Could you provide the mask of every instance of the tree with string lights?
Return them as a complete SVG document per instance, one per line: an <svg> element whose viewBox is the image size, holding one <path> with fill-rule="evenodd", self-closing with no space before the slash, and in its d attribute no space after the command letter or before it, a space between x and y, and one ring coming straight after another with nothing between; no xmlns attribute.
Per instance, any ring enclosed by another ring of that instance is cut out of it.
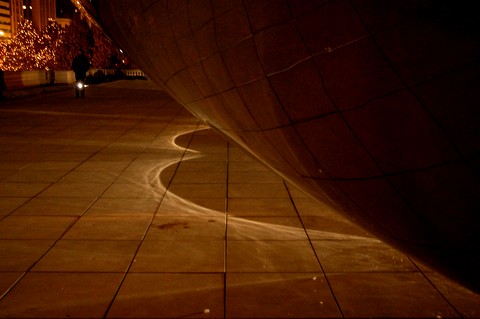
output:
<svg viewBox="0 0 480 319"><path fill-rule="evenodd" d="M40 57L43 62L43 68L48 70L52 70L59 69L59 63L61 52L61 48L65 42L65 32L63 28L57 23L53 19L49 20L47 25L42 31L40 39L41 41L41 46L39 54Z"/></svg>
<svg viewBox="0 0 480 319"><path fill-rule="evenodd" d="M80 15L74 15L71 24L64 29L53 20L49 21L46 27L39 33L30 20L24 20L19 23L17 34L6 42L0 42L0 70L19 71L44 69L49 70L69 70L74 57L80 49L84 49L94 68L115 68L124 67L127 60L123 53L106 37L98 27L89 25Z"/></svg>
<svg viewBox="0 0 480 319"><path fill-rule="evenodd" d="M73 16L71 23L64 28L64 40L62 44L58 49L57 69L62 70L69 70L71 67L71 62L81 48L90 58L92 54L92 48L91 32L87 21L83 19L78 14Z"/></svg>
<svg viewBox="0 0 480 319"><path fill-rule="evenodd" d="M2 46L5 46L1 59L2 69L14 71L21 70L26 70L39 69L42 60L38 53L41 51L40 36L30 20L24 20L19 23L18 31L15 36L7 42L2 43Z"/></svg>

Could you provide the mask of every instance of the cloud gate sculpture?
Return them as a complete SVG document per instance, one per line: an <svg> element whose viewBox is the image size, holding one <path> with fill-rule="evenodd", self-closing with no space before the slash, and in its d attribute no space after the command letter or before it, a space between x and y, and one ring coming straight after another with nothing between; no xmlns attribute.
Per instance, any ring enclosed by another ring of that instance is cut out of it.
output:
<svg viewBox="0 0 480 319"><path fill-rule="evenodd" d="M244 148L287 180L313 197L329 205L386 242L442 272L476 292L480 291L480 190L479 184L480 138L480 24L471 3L448 1L431 1L335 0L331 1L287 0L84 0L81 7L158 84L195 115Z"/></svg>

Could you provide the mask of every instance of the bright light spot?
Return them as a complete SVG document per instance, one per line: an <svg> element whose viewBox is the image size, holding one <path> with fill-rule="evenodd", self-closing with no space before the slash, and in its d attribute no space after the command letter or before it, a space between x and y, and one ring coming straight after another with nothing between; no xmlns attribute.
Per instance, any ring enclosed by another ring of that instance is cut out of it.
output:
<svg viewBox="0 0 480 319"><path fill-rule="evenodd" d="M80 90L81 89L84 87L83 83L79 82L78 81L77 86Z"/></svg>

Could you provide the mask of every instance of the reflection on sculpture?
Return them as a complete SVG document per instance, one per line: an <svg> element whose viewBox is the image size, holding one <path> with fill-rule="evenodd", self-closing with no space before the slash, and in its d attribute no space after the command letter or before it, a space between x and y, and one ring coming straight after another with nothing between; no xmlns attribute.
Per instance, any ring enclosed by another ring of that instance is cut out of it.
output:
<svg viewBox="0 0 480 319"><path fill-rule="evenodd" d="M480 242L480 189L479 185L480 117L480 25L471 8L444 1L352 1L243 0L231 1L104 0L100 1L83 1L83 7L156 83L160 85L195 115L243 147L282 176L318 200L327 203L388 243L424 261L475 291L480 291L480 255L475 243Z"/></svg>

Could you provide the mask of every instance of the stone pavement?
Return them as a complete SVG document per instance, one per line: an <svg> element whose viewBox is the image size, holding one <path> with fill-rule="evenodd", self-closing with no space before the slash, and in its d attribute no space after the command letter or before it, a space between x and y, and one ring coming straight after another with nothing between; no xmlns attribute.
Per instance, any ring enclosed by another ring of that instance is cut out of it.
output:
<svg viewBox="0 0 480 319"><path fill-rule="evenodd" d="M7 100L0 103L0 318L343 318L437 318L480 317L480 297L462 288L372 237L326 207L317 204L231 143L219 136L191 115L148 80L121 81L89 87L85 99L75 99L73 89Z"/></svg>

